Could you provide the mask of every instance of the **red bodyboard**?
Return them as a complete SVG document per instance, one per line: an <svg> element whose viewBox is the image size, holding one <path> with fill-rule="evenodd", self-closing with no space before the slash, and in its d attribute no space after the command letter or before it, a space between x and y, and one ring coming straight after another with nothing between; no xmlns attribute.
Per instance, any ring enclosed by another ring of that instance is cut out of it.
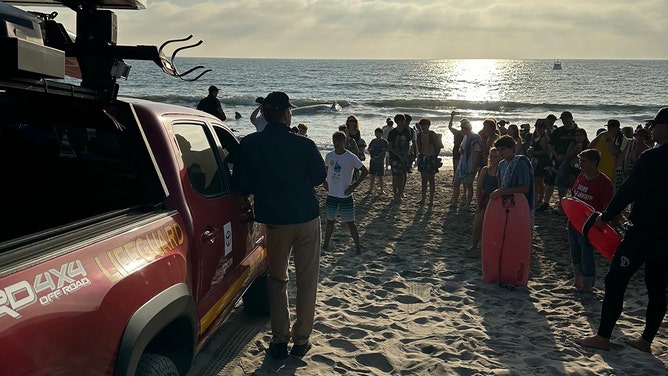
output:
<svg viewBox="0 0 668 376"><path fill-rule="evenodd" d="M602 255L608 259L612 259L613 255L622 240L619 235L609 224L600 229L596 226L592 226L587 235L587 238L594 248L598 250ZM583 227L591 215L595 213L594 208L581 200L570 198L565 198L561 200L561 205L563 210L573 227L583 234Z"/></svg>
<svg viewBox="0 0 668 376"><path fill-rule="evenodd" d="M522 287L527 286L531 254L532 228L530 210L525 194L516 193L506 195L490 200L486 209L483 221L482 250L482 267L483 281L489 283L497 282Z"/></svg>

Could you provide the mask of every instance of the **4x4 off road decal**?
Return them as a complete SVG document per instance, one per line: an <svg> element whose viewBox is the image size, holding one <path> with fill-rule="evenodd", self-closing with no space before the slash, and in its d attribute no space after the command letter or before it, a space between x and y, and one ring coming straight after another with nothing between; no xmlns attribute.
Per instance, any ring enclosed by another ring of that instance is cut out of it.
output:
<svg viewBox="0 0 668 376"><path fill-rule="evenodd" d="M17 282L13 284L0 289L0 317L9 316L17 319L21 317L20 311L25 308L39 302L43 307L69 294L71 294L91 284L90 279L86 277L87 273L80 260L75 260L64 264L58 269L52 268L45 272L37 274L31 283L25 280Z"/></svg>

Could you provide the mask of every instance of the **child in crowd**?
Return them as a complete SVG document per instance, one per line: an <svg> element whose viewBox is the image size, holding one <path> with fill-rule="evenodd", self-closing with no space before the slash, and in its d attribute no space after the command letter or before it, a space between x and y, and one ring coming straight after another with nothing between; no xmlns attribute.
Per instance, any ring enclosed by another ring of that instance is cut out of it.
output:
<svg viewBox="0 0 668 376"><path fill-rule="evenodd" d="M332 137L334 150L326 154L325 161L325 168L327 172L327 177L322 186L328 191L326 202L326 212L327 220L325 236L322 250L327 251L329 248L329 243L333 230L334 223L338 214L342 222L347 223L352 237L355 244L357 254L361 253L361 248L358 231L355 224L355 208L352 193L366 177L369 171L355 154L345 149L346 135L343 131L336 131ZM360 171L360 176L353 183L353 173L356 168Z"/></svg>
<svg viewBox="0 0 668 376"><path fill-rule="evenodd" d="M421 199L418 204L425 204L427 187L428 186L430 195L429 198L429 205L433 204L435 184L435 175L438 171L439 167L442 166L441 160L438 156L443 146L439 135L429 129L431 123L428 118L422 117L417 124L420 131L417 136L417 143L418 157L417 162L418 170L421 174Z"/></svg>
<svg viewBox="0 0 668 376"><path fill-rule="evenodd" d="M580 156L579 158L579 153L588 148L589 142L586 130L582 128L576 128L574 135L574 141L569 145L564 157L564 163L568 164L567 174L568 176L568 183L569 187L572 187L581 170L579 164Z"/></svg>
<svg viewBox="0 0 668 376"><path fill-rule="evenodd" d="M371 174L369 189L367 193L373 193L374 182L376 177L378 178L378 183L381 193L385 194L383 185L384 167L384 160L386 152L389 148L389 144L386 139L382 138L384 133L382 128L376 128L374 132L376 138L369 143L368 150L370 155L369 170L370 176Z"/></svg>
<svg viewBox="0 0 668 376"><path fill-rule="evenodd" d="M579 168L581 172L577 177L571 189L573 197L582 201L593 207L595 211L600 212L605 209L613 197L614 187L611 180L599 170L600 151L593 149L585 149L577 154ZM574 277L574 285L577 290L585 292L592 292L596 275L596 266L594 254L594 248L572 224L568 221L568 235L571 252Z"/></svg>
<svg viewBox="0 0 668 376"><path fill-rule="evenodd" d="M308 126L307 125L303 123L299 123L297 127L298 129L298 134L305 137L308 137L307 132L308 130Z"/></svg>

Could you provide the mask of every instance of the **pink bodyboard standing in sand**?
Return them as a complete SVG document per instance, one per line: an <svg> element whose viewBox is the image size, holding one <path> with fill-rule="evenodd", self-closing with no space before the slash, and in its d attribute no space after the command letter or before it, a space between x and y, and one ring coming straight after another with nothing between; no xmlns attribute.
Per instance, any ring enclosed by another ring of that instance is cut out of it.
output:
<svg viewBox="0 0 668 376"><path fill-rule="evenodd" d="M498 198L490 200L486 209L483 221L482 250L482 267L483 281L489 283L509 284L514 286L527 287L531 254L532 228L529 205L524 194L517 193L504 195Z"/></svg>
<svg viewBox="0 0 668 376"><path fill-rule="evenodd" d="M602 229L592 225L587 233L587 238L594 248L598 250L602 255L608 259L612 259L613 255L620 243L621 239L617 232L609 225L605 225ZM588 220L595 212L594 208L582 201L570 198L565 198L561 200L561 206L573 227L584 235L583 229Z"/></svg>

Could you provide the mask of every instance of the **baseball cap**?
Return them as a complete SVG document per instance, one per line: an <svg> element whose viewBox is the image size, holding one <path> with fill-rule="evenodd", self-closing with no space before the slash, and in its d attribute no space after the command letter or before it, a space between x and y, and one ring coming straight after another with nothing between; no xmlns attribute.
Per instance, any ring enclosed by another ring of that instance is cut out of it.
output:
<svg viewBox="0 0 668 376"><path fill-rule="evenodd" d="M288 108L293 108L297 107L291 103L289 98L287 94L283 92L272 92L265 97L262 105L263 110L275 111L279 111Z"/></svg>
<svg viewBox="0 0 668 376"><path fill-rule="evenodd" d="M526 123L524 123L520 125L520 127L521 129L530 130L530 124Z"/></svg>
<svg viewBox="0 0 668 376"><path fill-rule="evenodd" d="M656 114L654 119L647 120L647 124L651 126L655 124L663 124L668 123L668 107L664 107L659 110Z"/></svg>
<svg viewBox="0 0 668 376"><path fill-rule="evenodd" d="M560 119L562 119L566 118L573 119L573 117L572 113L568 111L561 112Z"/></svg>
<svg viewBox="0 0 668 376"><path fill-rule="evenodd" d="M557 120L557 118L554 114L550 114L545 118L548 120Z"/></svg>
<svg viewBox="0 0 668 376"><path fill-rule="evenodd" d="M219 91L219 90L216 86L212 85L210 87L209 85L208 92L210 93L214 91Z"/></svg>
<svg viewBox="0 0 668 376"><path fill-rule="evenodd" d="M609 119L606 125L605 126L609 127L618 128L620 127L620 123L619 120L613 119Z"/></svg>
<svg viewBox="0 0 668 376"><path fill-rule="evenodd" d="M497 125L501 125L502 126L509 123L508 121L504 120L499 120L498 122L497 120Z"/></svg>

